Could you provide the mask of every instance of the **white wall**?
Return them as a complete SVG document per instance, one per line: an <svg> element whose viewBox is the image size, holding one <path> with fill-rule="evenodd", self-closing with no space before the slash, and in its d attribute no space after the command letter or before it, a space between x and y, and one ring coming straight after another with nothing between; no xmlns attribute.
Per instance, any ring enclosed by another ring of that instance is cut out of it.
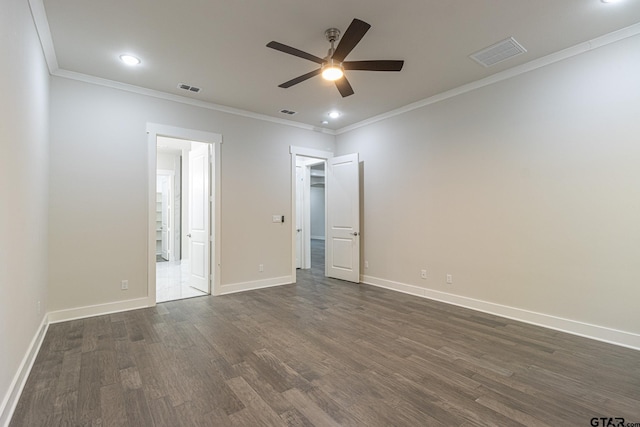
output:
<svg viewBox="0 0 640 427"><path fill-rule="evenodd" d="M176 155L168 153L157 153L157 169L164 170L170 170L175 172L173 173L180 172L176 169L178 169L176 165Z"/></svg>
<svg viewBox="0 0 640 427"><path fill-rule="evenodd" d="M369 269L363 270L366 281L381 279L640 334L640 150L640 35L501 82L339 135L337 140L338 154L360 152L363 169L363 260L369 261ZM453 275L453 285L445 284L446 273ZM419 278L423 267L429 273L426 280Z"/></svg>
<svg viewBox="0 0 640 427"><path fill-rule="evenodd" d="M272 215L290 213L291 178L289 146L293 145L333 151L336 137L282 125L57 77L52 77L51 89L50 259L50 303L52 311L143 297L147 294L147 146L146 123L150 122L223 134L221 157L221 285L227 285L289 276L291 271L291 229L289 224L275 224L271 222ZM129 290L124 292L119 289L121 279L129 279ZM258 264L264 264L264 272L258 272Z"/></svg>
<svg viewBox="0 0 640 427"><path fill-rule="evenodd" d="M0 425L4 425L15 396L8 396L13 384L20 383L21 379L16 377L22 361L37 333L47 308L47 206L49 77L27 1L19 0L3 1L0 17L0 55L3 59L0 69L0 166ZM39 300L41 304L40 314L37 309Z"/></svg>

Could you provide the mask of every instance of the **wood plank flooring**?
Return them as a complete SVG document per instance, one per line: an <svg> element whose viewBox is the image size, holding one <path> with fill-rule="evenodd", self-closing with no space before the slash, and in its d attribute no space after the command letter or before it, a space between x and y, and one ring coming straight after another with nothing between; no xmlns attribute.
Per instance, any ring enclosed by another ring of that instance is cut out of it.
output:
<svg viewBox="0 0 640 427"><path fill-rule="evenodd" d="M640 423L640 352L635 351L374 287L326 279L321 268L298 272L298 284L218 297L202 297L160 304L156 307L51 325L9 426L349 426L565 426L589 426L592 417L624 417L627 423Z"/></svg>

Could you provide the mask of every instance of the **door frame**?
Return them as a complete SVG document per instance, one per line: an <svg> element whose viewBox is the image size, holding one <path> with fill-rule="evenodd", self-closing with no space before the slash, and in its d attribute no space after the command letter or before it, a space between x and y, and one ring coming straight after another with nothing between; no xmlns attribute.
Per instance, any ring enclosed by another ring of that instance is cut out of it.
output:
<svg viewBox="0 0 640 427"><path fill-rule="evenodd" d="M301 156L326 160L334 157L334 153L305 147L290 146L291 162L291 211L290 215L291 221L291 253L292 257L291 264L291 277L296 280L296 236L297 238L296 226L296 157ZM325 214L325 231L327 228L327 218ZM326 275L326 262L325 264L325 277ZM325 248L325 258L327 251L325 246ZM325 202L326 200L326 191L325 193Z"/></svg>
<svg viewBox="0 0 640 427"><path fill-rule="evenodd" d="M157 165L157 136L163 136L178 139L194 141L211 144L213 160L211 164L211 174L213 195L210 201L211 205L210 212L211 230L214 235L209 237L210 245L210 287L212 295L218 295L220 291L220 247L221 238L220 234L221 226L220 220L221 204L221 145L223 141L221 134L154 123L147 123L146 127L147 135L147 182L148 204L147 253L148 266L147 271L147 279L148 287L147 292L148 306L156 306L156 273L155 240L156 173Z"/></svg>
<svg viewBox="0 0 640 427"><path fill-rule="evenodd" d="M327 164L327 160L308 157L300 155L296 155L296 172L298 167L302 169L303 183L303 187L298 189L299 182L296 176L296 224L297 222L298 208L302 206L301 212L302 218L302 232L300 237L302 241L301 254L301 267L298 267L299 262L296 262L296 268L308 269L311 268L311 175L311 167L318 164ZM326 224L326 216L327 198L325 193L324 202L325 226ZM302 194L300 201L297 199L301 192ZM296 226L296 238L297 237L297 224ZM296 252L298 246L296 241ZM303 161L299 162L300 159L304 159Z"/></svg>

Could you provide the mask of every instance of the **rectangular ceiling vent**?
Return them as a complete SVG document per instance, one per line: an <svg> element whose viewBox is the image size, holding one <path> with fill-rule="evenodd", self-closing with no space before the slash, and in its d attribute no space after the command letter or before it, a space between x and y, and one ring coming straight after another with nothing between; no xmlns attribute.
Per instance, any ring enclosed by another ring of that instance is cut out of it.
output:
<svg viewBox="0 0 640 427"><path fill-rule="evenodd" d="M280 113L288 115L295 115L297 112L290 110L286 109L282 109L281 111L280 109Z"/></svg>
<svg viewBox="0 0 640 427"><path fill-rule="evenodd" d="M182 83L179 83L177 87L180 89L188 91L195 93L199 93L201 90L201 88L197 87Z"/></svg>
<svg viewBox="0 0 640 427"><path fill-rule="evenodd" d="M485 67L491 66L521 54L527 52L525 48L521 45L512 37L511 37L479 51L470 55L471 58Z"/></svg>

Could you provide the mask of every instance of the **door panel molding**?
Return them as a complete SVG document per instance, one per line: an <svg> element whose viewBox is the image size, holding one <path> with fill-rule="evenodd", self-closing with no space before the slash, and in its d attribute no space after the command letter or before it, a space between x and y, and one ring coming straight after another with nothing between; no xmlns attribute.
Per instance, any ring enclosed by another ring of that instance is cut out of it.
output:
<svg viewBox="0 0 640 427"><path fill-rule="evenodd" d="M327 159L327 168L325 176L325 184L327 205L326 252L326 276L358 283L360 282L360 233L359 196L360 192L359 183L359 157L357 153Z"/></svg>

